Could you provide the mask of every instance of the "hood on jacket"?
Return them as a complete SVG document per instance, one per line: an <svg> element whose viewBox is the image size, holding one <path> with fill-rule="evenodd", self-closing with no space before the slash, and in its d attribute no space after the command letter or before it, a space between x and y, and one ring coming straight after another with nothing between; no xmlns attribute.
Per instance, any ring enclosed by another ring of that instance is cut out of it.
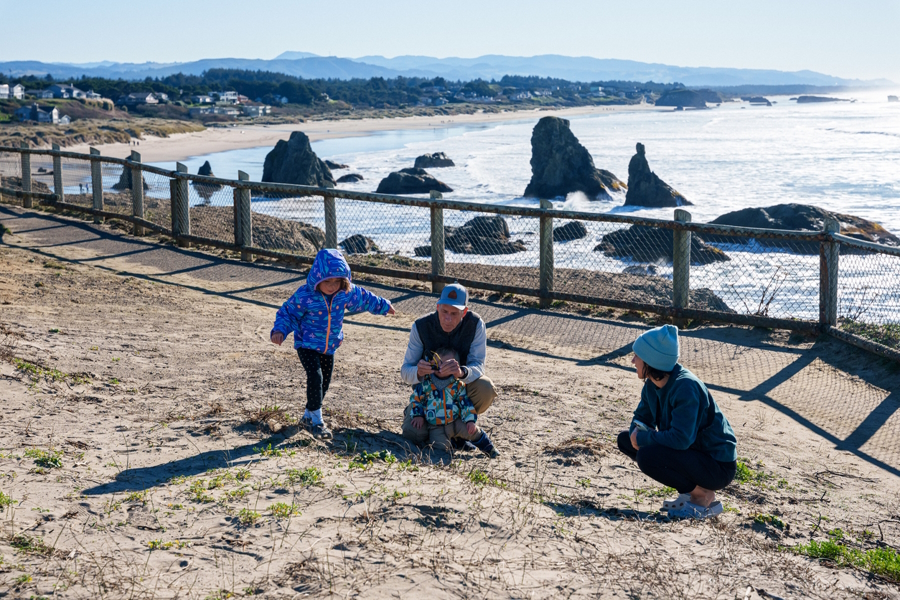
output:
<svg viewBox="0 0 900 600"><path fill-rule="evenodd" d="M344 258L340 251L335 249L322 249L317 254L313 264L307 276L307 285L313 290L324 280L336 278L344 278L351 281L351 271L349 265Z"/></svg>

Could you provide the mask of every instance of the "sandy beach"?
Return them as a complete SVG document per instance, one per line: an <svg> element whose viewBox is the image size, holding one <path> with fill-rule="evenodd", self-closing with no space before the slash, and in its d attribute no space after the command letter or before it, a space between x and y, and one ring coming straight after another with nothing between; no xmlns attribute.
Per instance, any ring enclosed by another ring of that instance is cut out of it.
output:
<svg viewBox="0 0 900 600"><path fill-rule="evenodd" d="M668 110L645 104L637 105L593 106L562 109L540 109L464 115L345 120L325 120L291 124L265 125L249 125L237 123L230 127L212 127L199 133L177 134L167 138L147 137L141 140L138 147L120 143L95 146L104 155L121 157L126 156L133 150L139 151L144 162L180 161L190 157L231 150L264 146L274 146L279 139L287 139L293 131L304 131L312 141L325 139L364 136L380 131L429 129L474 124L535 119L545 116L572 117L626 111ZM89 145L76 145L66 149L73 152L89 153Z"/></svg>

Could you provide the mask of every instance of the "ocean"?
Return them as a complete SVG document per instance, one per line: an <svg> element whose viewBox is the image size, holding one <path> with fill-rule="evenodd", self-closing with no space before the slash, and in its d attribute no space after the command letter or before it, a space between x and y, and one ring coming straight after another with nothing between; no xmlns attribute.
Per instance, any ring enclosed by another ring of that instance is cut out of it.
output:
<svg viewBox="0 0 900 600"><path fill-rule="evenodd" d="M726 103L710 110L619 112L571 118L571 130L592 155L595 164L627 181L627 166L638 142L644 144L651 169L695 205L687 207L694 222L707 222L731 210L798 202L870 219L900 236L900 103L887 102L888 91L836 94L857 101L799 105L785 97L771 97L773 107L752 106L744 102ZM325 140L312 143L317 156L350 165L349 170L335 171L335 177L348 173L362 174L364 181L341 186L347 190L374 191L379 181L393 171L411 166L418 155L441 151L453 159L457 166L429 171L454 189L446 199L495 204L536 206L538 201L521 197L530 179L531 133L538 116L526 120L484 125L458 126L451 124L430 130L390 131L362 137ZM817 317L818 257L762 250L758 247L721 246L734 260L692 269L692 287L709 287L740 312L756 312L762 292L788 277L769 307L771 316ZM414 246L428 244L428 211L423 209L338 201L338 240L358 232L374 239L382 251L413 257ZM610 229L610 224L588 223L589 237L556 246L555 266L619 272L635 261L611 258L592 250ZM248 172L252 181L261 179L264 160L270 146L211 154L183 161L194 174L207 159L218 177L235 177L238 169ZM526 241L527 252L493 257L448 254L448 261L525 266L537 266L537 220L508 218L512 238ZM555 208L671 219L673 210L623 207L624 193L609 201L592 201L577 192L555 202ZM869 257L868 263L841 272L847 310L866 300L868 272L896 269L890 257ZM253 202L253 210L324 226L320 203L289 199ZM445 211L445 225L458 225L475 215ZM893 299L875 312L896 317L900 310ZM659 274L671 277L671 266L659 264ZM157 163L163 168L175 168L172 163Z"/></svg>

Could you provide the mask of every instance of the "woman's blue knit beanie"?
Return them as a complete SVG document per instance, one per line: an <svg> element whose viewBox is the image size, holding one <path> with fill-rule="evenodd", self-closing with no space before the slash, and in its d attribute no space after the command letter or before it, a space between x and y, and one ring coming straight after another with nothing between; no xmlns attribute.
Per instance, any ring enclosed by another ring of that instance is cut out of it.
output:
<svg viewBox="0 0 900 600"><path fill-rule="evenodd" d="M678 361L679 353L678 328L673 325L664 325L645 332L638 337L633 345L633 350L638 357L650 366L658 370L667 372L672 370Z"/></svg>

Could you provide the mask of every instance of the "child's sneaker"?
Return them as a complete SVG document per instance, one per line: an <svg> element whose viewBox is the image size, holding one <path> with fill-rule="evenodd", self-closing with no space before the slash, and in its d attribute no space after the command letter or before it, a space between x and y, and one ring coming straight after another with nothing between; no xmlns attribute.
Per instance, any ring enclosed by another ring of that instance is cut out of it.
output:
<svg viewBox="0 0 900 600"><path fill-rule="evenodd" d="M310 418L306 416L302 416L299 423L317 439L332 439L333 435L330 429L323 423L317 425L313 424Z"/></svg>
<svg viewBox="0 0 900 600"><path fill-rule="evenodd" d="M451 447L456 451L473 451L477 448L470 442L461 438L455 437L451 438Z"/></svg>

